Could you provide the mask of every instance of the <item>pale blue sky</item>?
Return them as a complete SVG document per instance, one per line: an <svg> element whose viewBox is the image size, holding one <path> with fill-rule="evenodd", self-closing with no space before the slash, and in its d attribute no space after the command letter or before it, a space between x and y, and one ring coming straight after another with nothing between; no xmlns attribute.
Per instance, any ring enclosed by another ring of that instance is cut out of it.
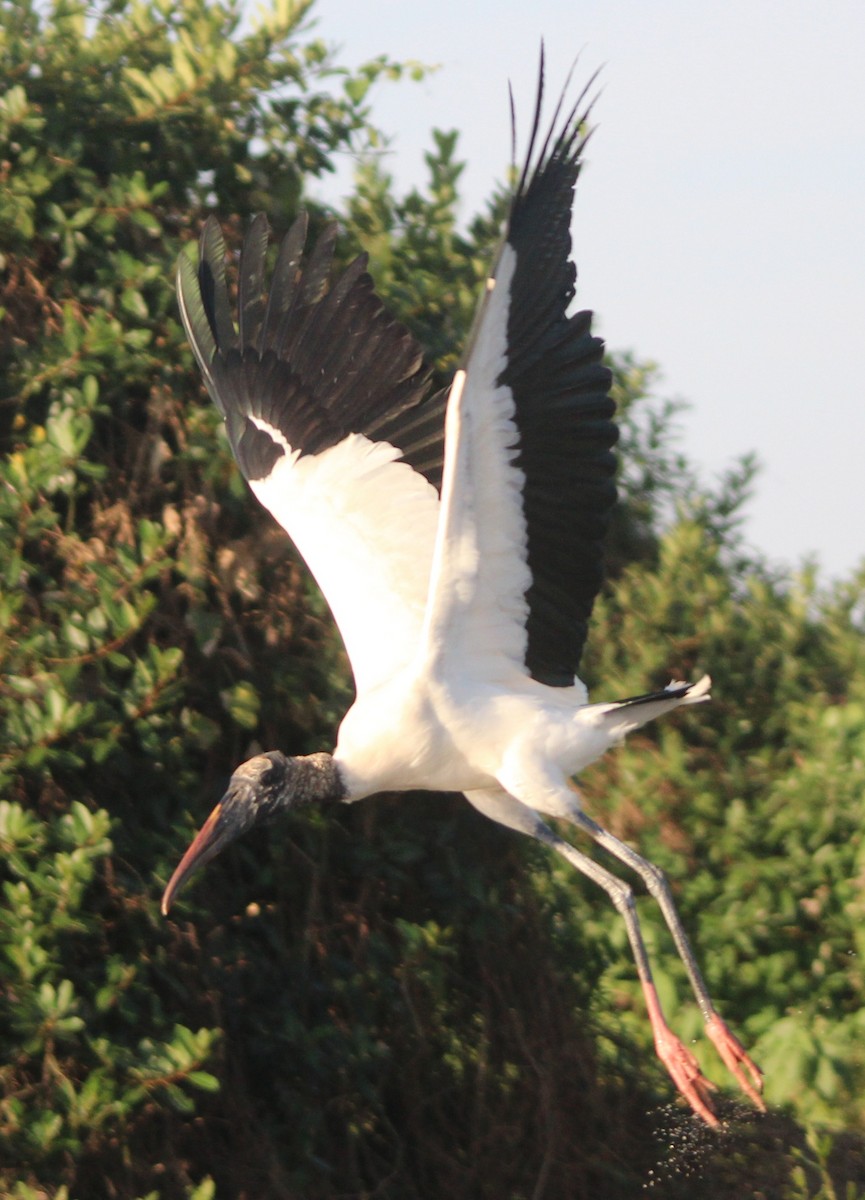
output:
<svg viewBox="0 0 865 1200"><path fill-rule="evenodd" d="M574 229L581 305L595 309L599 330L613 349L629 349L660 364L664 392L691 403L682 420L684 448L711 476L744 451L756 450L763 465L747 526L748 539L775 560L792 564L814 552L828 575L844 575L865 558L865 144L865 8L864 0L730 0L724 3L665 0L537 0L530 5L482 0L317 0L317 32L340 50L339 60L351 66L380 53L441 65L425 82L382 85L373 93L374 118L393 137L387 166L401 189L423 181L431 127L459 128L466 218L480 206L507 165L510 146L507 82L512 81L523 130L532 112L539 40L546 39L549 96L558 93L575 53L581 52L580 79L603 65L596 131L579 188ZM327 193L331 199L349 190L350 162Z"/></svg>

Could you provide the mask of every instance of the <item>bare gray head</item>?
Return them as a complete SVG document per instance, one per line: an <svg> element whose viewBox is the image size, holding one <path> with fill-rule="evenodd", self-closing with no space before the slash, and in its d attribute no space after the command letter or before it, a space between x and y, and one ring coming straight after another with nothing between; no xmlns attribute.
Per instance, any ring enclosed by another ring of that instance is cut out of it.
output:
<svg viewBox="0 0 865 1200"><path fill-rule="evenodd" d="M326 800L339 800L345 797L346 789L336 764L330 755L322 753L291 758L276 750L252 757L236 769L224 794L193 840L171 878L162 898L162 913L167 914L176 896L194 872L208 863L228 845L255 825L265 822L280 811Z"/></svg>

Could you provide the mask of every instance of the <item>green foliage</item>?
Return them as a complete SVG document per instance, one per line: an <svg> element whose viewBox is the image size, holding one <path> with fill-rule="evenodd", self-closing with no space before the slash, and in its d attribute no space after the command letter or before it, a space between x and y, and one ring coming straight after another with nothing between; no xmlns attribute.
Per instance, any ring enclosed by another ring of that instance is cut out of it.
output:
<svg viewBox="0 0 865 1200"><path fill-rule="evenodd" d="M326 746L349 699L346 664L323 604L282 535L248 497L200 387L176 317L172 280L175 258L210 206L222 210L232 242L250 211L263 209L283 229L301 204L305 178L329 170L333 151L377 145L366 107L371 85L421 71L380 58L347 73L308 30L309 3L281 0L251 18L235 2L0 0L0 660L0 1063L0 1191L21 1200L210 1200L211 1196L630 1197L666 1171L664 1196L853 1196L862 1194L862 802L865 736L862 576L823 594L809 576L777 577L742 544L738 523L754 470L747 458L708 488L676 448L673 408L652 397L653 371L626 358L614 364L623 423L623 507L614 528L611 583L599 606L585 674L610 697L710 669L715 700L636 737L582 780L589 806L668 869L715 993L767 1069L772 1120L735 1126L725 1139L664 1151L670 1086L653 1059L623 933L614 913L565 866L444 796L382 797L341 813L289 819L213 864L170 923L156 909L165 878L232 767L259 747L301 752ZM503 193L464 231L457 220L459 166L455 134L436 133L428 188L399 199L378 169L363 166L346 218L347 242L368 250L380 290L431 351L443 383L456 360L499 232ZM700 1025L651 904L641 901L664 1001L681 1030L697 1038Z"/></svg>
<svg viewBox="0 0 865 1200"><path fill-rule="evenodd" d="M358 171L354 196L348 201L348 226L370 258L370 268L378 289L426 348L445 381L455 368L473 318L479 293L497 249L506 208L506 192L500 192L490 204L488 213L473 220L467 233L460 233L457 220L458 180L464 166L455 159L457 134L433 131L435 150L425 156L430 182L423 193L416 189L400 200L392 194L392 179L382 171L378 159L368 160ZM445 274L442 263L449 264Z"/></svg>
<svg viewBox="0 0 865 1200"><path fill-rule="evenodd" d="M774 579L757 563L739 577L728 564L743 557L736 538L711 533L711 525L684 519L660 538L656 567L629 567L599 605L591 668L613 694L710 669L713 677L713 703L635 739L584 776L584 788L609 822L670 873L683 910L694 914L691 924L710 987L737 1019L765 1074L768 1102L789 1108L813 1130L816 1125L861 1128L865 1061L861 1052L865 983L861 960L862 799L865 783L862 701L863 631L859 601L863 577L821 595L808 571L791 579ZM671 1008L687 990L677 963L671 979L663 970L658 983ZM656 912L646 907L652 942L666 951L665 966L673 963ZM676 1014L677 1027L698 1037L700 1016L692 1007ZM616 962L608 985L640 1002ZM713 1065L703 1045L698 1054L707 1071Z"/></svg>

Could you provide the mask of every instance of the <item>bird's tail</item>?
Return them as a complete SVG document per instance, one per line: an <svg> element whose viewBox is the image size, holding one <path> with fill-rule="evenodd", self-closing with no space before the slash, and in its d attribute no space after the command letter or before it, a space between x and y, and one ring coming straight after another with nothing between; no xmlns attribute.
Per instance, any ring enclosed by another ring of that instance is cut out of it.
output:
<svg viewBox="0 0 865 1200"><path fill-rule="evenodd" d="M707 674L695 683L672 682L663 690L621 700L597 707L598 714L614 740L618 740L633 730L681 705L698 703L708 700L711 680Z"/></svg>

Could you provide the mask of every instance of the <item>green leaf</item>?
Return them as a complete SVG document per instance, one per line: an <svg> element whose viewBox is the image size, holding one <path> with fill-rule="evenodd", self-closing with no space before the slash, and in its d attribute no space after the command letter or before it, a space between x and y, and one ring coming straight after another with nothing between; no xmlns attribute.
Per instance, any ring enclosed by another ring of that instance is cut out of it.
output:
<svg viewBox="0 0 865 1200"><path fill-rule="evenodd" d="M371 80L360 76L355 76L345 80L343 86L347 96L355 105L360 104L365 97L370 87Z"/></svg>
<svg viewBox="0 0 865 1200"><path fill-rule="evenodd" d="M237 725L246 729L254 729L258 726L260 707L260 696L254 687L248 682L242 681L221 693L223 705Z"/></svg>
<svg viewBox="0 0 865 1200"><path fill-rule="evenodd" d="M215 1092L219 1090L220 1084L217 1077L209 1073L201 1071L191 1071L186 1077L189 1083L200 1090L211 1092Z"/></svg>

